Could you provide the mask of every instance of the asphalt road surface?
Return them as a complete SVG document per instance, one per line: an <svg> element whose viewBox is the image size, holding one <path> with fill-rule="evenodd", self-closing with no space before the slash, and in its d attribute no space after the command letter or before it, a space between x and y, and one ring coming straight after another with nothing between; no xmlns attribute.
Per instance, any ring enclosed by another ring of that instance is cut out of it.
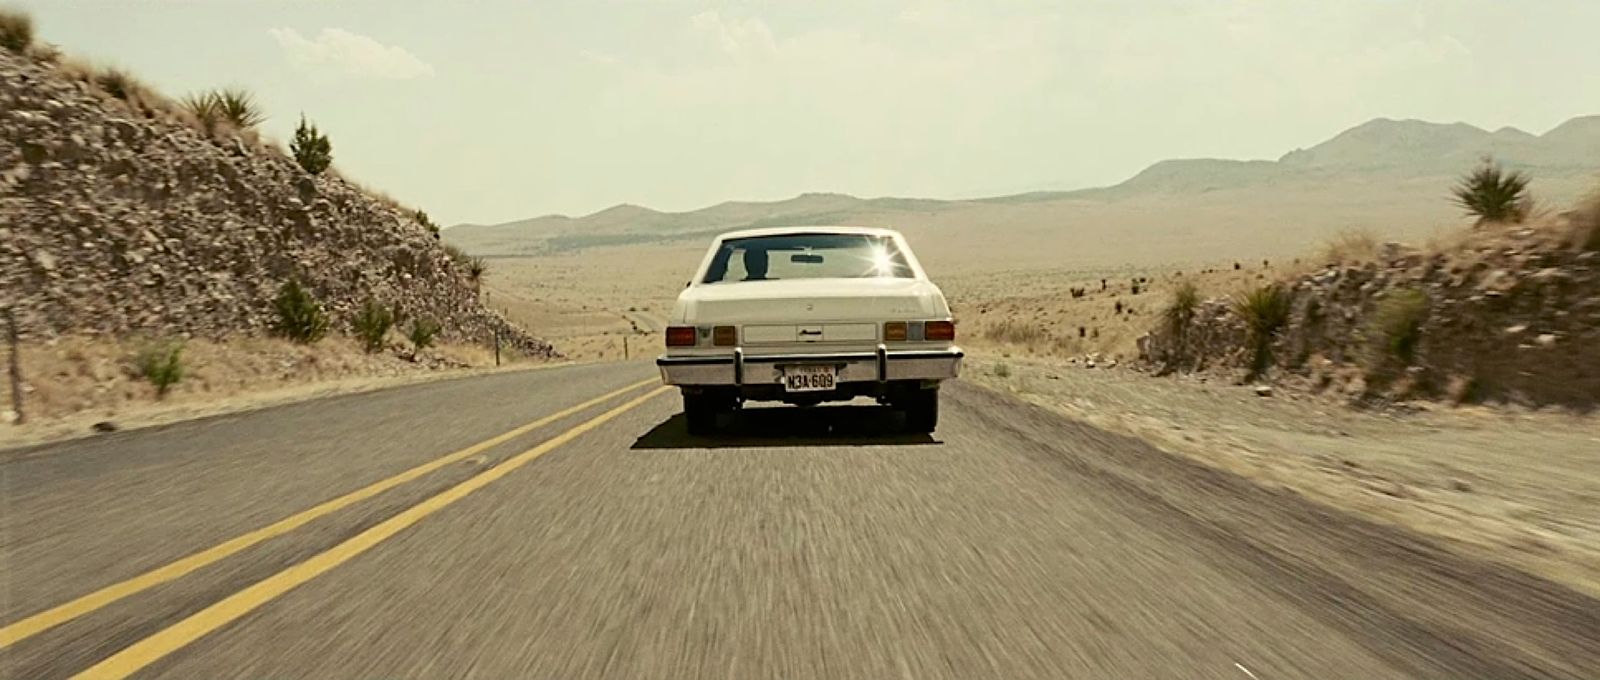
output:
<svg viewBox="0 0 1600 680"><path fill-rule="evenodd" d="M946 388L942 428L933 437L896 434L895 415L873 406L747 409L716 439L686 435L675 394L655 386L652 366L638 363L565 367L433 383L0 454L4 498L0 520L0 671L5 677L340 678L1256 678L1600 678L1600 604L1569 590L1250 484L960 382Z"/></svg>

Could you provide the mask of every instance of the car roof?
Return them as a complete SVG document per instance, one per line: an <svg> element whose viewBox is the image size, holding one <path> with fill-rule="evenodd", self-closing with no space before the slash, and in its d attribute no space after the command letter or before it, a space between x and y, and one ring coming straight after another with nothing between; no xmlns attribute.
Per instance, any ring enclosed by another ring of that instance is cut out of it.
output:
<svg viewBox="0 0 1600 680"><path fill-rule="evenodd" d="M717 239L724 240L798 234L853 234L873 236L900 236L894 229L870 227L827 225L813 225L811 226L788 226L738 230L721 234Z"/></svg>

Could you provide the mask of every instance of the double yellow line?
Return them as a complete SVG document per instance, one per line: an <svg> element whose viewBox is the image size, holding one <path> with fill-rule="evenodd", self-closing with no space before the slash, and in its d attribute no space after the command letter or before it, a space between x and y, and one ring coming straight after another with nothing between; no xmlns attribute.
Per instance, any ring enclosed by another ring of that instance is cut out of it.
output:
<svg viewBox="0 0 1600 680"><path fill-rule="evenodd" d="M84 678L122 678L367 550L413 524L554 449L640 405L670 388L660 387L578 425L380 523L318 555L278 573L200 611L98 663L78 676ZM655 380L646 380L612 391L380 481L130 579L106 587L0 628L1 649L145 590L176 579L356 503L643 386Z"/></svg>

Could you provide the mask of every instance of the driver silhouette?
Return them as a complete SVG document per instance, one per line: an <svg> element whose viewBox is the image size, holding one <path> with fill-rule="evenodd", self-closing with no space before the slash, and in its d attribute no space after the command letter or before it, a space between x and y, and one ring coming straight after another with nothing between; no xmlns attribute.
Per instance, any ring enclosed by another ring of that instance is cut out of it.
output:
<svg viewBox="0 0 1600 680"><path fill-rule="evenodd" d="M745 281L751 281L766 280L769 262L768 251L759 249L744 250L743 257L744 267L746 271Z"/></svg>

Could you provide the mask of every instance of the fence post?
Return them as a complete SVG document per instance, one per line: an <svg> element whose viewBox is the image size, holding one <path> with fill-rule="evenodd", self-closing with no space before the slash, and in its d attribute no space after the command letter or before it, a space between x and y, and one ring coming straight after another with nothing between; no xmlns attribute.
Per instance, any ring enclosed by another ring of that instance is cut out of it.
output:
<svg viewBox="0 0 1600 680"><path fill-rule="evenodd" d="M25 422L26 417L23 402L23 395L19 351L19 330L13 309L8 306L5 310L9 351L9 375L12 409L15 414L15 423L20 425Z"/></svg>
<svg viewBox="0 0 1600 680"><path fill-rule="evenodd" d="M628 335L624 334L622 337L622 341L624 352L624 357L625 361L630 360L630 352L629 348Z"/></svg>
<svg viewBox="0 0 1600 680"><path fill-rule="evenodd" d="M494 339L494 343L495 363L496 367L501 366L501 345L500 332L497 326L493 329Z"/></svg>

